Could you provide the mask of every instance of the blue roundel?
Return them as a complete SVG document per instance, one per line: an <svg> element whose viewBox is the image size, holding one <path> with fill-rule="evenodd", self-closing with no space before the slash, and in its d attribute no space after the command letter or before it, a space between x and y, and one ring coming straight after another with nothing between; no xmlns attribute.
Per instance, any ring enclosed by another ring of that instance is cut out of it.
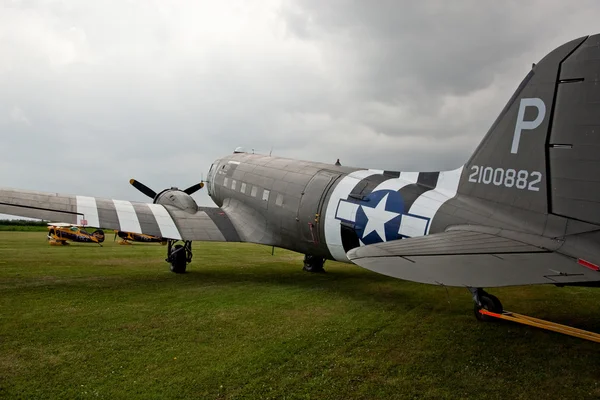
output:
<svg viewBox="0 0 600 400"><path fill-rule="evenodd" d="M355 227L355 231L361 241L365 244L370 244L398 239L401 220L404 209L404 202L402 197L399 192L391 190L379 190L371 193L362 200L356 214Z"/></svg>

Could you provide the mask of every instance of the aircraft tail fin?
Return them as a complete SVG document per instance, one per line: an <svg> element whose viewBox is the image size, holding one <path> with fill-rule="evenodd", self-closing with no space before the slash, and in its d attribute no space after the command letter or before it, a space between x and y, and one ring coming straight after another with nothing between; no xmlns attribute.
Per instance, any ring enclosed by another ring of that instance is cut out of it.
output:
<svg viewBox="0 0 600 400"><path fill-rule="evenodd" d="M600 34L573 40L555 49L534 66L517 89L465 166L459 187L459 193L541 213L550 213L600 225L600 125L600 85L598 81L600 74Z"/></svg>

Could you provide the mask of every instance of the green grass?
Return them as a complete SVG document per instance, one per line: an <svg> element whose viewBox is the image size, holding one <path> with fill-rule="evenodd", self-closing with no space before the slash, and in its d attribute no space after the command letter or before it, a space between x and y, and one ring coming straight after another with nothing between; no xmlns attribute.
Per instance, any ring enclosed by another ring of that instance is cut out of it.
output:
<svg viewBox="0 0 600 400"><path fill-rule="evenodd" d="M164 259L165 246L138 244L120 247L108 239L104 247L88 244L54 247L47 245L44 232L0 232L0 398L197 398L220 399L257 398L304 399L477 398L517 399L574 398L600 398L600 344L510 323L478 323L473 316L470 294L464 289L448 289L395 280L350 265L326 262L327 274L309 274L301 271L301 255L277 249L272 257L270 248L245 244L194 243L194 260L185 276L170 273ZM501 298L506 309L600 332L600 306L596 289L541 286L488 290Z"/></svg>

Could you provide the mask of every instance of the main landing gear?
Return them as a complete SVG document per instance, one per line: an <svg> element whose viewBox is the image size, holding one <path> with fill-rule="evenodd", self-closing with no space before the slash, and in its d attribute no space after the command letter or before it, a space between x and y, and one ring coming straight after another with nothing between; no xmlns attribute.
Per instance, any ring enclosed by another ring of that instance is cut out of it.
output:
<svg viewBox="0 0 600 400"><path fill-rule="evenodd" d="M484 309L499 314L503 312L503 307L499 299L495 296L488 293L484 290L480 288L468 288L471 293L473 297L474 305L474 313L477 320L484 322L488 322L494 320L494 318L480 313L479 310Z"/></svg>
<svg viewBox="0 0 600 400"><path fill-rule="evenodd" d="M170 270L175 273L182 274L186 272L187 264L191 262L193 254L192 253L192 241L184 241L184 244L174 244L178 241L170 239L167 242L167 258L164 260L171 264Z"/></svg>
<svg viewBox="0 0 600 400"><path fill-rule="evenodd" d="M304 259L304 263L303 270L308 272L317 273L321 273L325 272L323 267L324 265L325 259L321 257L310 255L305 255Z"/></svg>

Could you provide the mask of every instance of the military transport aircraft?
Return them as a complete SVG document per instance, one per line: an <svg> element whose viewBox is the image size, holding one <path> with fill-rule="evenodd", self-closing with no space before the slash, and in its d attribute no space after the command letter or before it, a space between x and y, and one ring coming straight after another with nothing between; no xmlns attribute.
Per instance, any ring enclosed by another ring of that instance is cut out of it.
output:
<svg viewBox="0 0 600 400"><path fill-rule="evenodd" d="M215 241L250 242L285 248L305 254L305 269L320 272L326 259L350 262L392 277L426 283L469 288L477 307L502 312L501 302L481 288L514 285L541 284L599 286L600 277L600 35L578 38L557 48L532 67L469 160L461 168L440 172L399 172L357 168L237 152L212 163L207 182L208 193L218 207L199 207L189 194L174 187L156 194L151 190L152 204L10 189L0 190L0 213L62 221L89 226L149 234L169 239L167 260L174 272L183 273L191 257L191 241Z"/></svg>

